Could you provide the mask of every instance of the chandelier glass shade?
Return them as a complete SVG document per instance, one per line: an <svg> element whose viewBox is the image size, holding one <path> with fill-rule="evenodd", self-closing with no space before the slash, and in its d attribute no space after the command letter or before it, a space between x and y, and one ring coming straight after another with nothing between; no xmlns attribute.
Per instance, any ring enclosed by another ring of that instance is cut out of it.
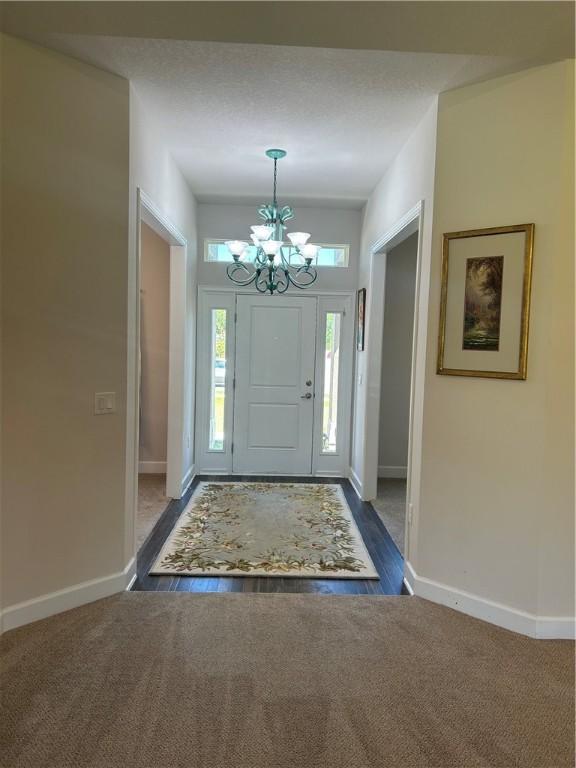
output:
<svg viewBox="0 0 576 768"><path fill-rule="evenodd" d="M249 262L246 258L249 246L247 241L235 240L227 241L226 244L234 260L227 267L227 275L235 283L240 286L254 285L260 293L283 293L292 285L300 289L306 289L317 280L317 270L312 264L317 255L319 247L308 242L311 234L304 232L289 232L286 236L289 242L284 242L284 233L287 228L286 222L294 217L293 209L289 206L279 207L277 200L277 161L287 155L283 149L268 149L265 154L274 161L274 178L272 203L263 205L258 209L259 216L263 219L263 223L252 226L250 238L256 249L256 255Z"/></svg>

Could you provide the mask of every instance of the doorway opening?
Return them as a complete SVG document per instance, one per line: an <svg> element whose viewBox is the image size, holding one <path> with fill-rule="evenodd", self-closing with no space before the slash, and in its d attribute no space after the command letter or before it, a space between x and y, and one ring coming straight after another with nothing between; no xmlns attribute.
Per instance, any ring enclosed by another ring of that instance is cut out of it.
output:
<svg viewBox="0 0 576 768"><path fill-rule="evenodd" d="M418 232L414 232L386 253L381 373L380 382L380 410L378 426L378 477L377 494L372 503L401 553L405 553L406 492L410 423L410 405L414 324L414 313L418 244Z"/></svg>
<svg viewBox="0 0 576 768"><path fill-rule="evenodd" d="M136 501L135 508L135 535L136 551L140 550L171 499L180 498L186 484L183 475L184 442L190 437L185 428L184 376L186 353L186 269L187 259L186 240L171 223L167 221L142 191L138 190L137 243L138 256L137 281L139 292L136 327L137 370L135 444L136 455L135 470Z"/></svg>
<svg viewBox="0 0 576 768"><path fill-rule="evenodd" d="M143 544L169 501L166 491L168 416L170 281L170 244L150 227L143 220L140 224L140 388L138 467L137 549Z"/></svg>
<svg viewBox="0 0 576 768"><path fill-rule="evenodd" d="M380 463L380 427L385 301L388 255L398 246L414 235L417 246L412 323L412 342L404 341L411 348L410 361L408 434L405 504L402 499L404 492L400 490L400 512L405 508L405 516L403 557L408 568L411 549L417 534L421 467L424 378L425 371L428 300L425 286L430 276L422 257L422 248L424 225L424 202L420 201L372 244L370 267L370 290L367 312L367 353L364 374L366 382L366 403L359 421L363 430L363 461L360 476L351 474L351 479L360 497L365 501L373 502L378 496L379 466L381 475L385 472L383 466L404 466L399 464L389 465ZM400 480L404 478L390 478Z"/></svg>

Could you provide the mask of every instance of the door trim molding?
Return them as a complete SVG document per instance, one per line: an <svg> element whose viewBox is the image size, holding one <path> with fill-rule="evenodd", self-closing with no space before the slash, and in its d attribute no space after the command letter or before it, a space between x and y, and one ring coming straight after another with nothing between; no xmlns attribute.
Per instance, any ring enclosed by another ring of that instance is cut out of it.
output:
<svg viewBox="0 0 576 768"><path fill-rule="evenodd" d="M207 438L205 426L206 419L203 411L207 408L204 394L206 362L205 356L206 332L204 313L211 303L210 296L214 301L219 296L223 298L228 306L235 305L237 295L254 295L254 291L230 286L225 287L207 284L198 285L197 320L196 324L198 336L197 344L196 405L196 472L200 474L233 474L232 456L227 456L223 464L218 458L223 455L202 450ZM299 473L295 476L324 477L347 477L350 458L350 442L354 348L354 312L355 290L318 291L308 289L305 294L317 300L317 335L320 306L333 298L340 304L348 301L347 312L349 343L350 347L348 362L343 368L344 384L344 396L347 404L343 418L343 449L339 457L341 466L335 469L318 466L316 451L313 444L312 469L311 473ZM233 353L232 380L236 371L236 355L234 338ZM209 454L217 460L218 465L204 461ZM226 390L226 397L234 398L233 391ZM267 474L261 470L251 474ZM315 408L315 420L319 412ZM301 299L305 295L295 294ZM318 362L316 354L315 369ZM316 344L318 352L318 335Z"/></svg>

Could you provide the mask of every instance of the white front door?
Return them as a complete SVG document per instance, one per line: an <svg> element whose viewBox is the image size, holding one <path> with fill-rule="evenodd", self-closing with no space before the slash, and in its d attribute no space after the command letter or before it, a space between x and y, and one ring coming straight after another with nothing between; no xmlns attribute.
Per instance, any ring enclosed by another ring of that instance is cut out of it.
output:
<svg viewBox="0 0 576 768"><path fill-rule="evenodd" d="M312 470L312 455L316 327L316 301L315 297L261 296L238 295L237 302L233 469L235 473L309 474Z"/></svg>

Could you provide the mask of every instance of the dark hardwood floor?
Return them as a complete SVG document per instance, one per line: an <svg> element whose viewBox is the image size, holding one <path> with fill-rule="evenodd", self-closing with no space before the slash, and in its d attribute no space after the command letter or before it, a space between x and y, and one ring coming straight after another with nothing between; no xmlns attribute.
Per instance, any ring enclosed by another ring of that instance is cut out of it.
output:
<svg viewBox="0 0 576 768"><path fill-rule="evenodd" d="M132 587L132 591L242 592L283 592L288 593L396 595L403 594L403 558L371 504L361 501L347 479L308 477L304 478L284 477L224 475L220 476L198 476L182 499L172 501L139 551L137 561L137 578ZM365 543L380 576L380 580L262 577L184 576L149 576L148 572L170 532L184 509L200 480L220 480L257 482L271 482L336 483L340 484Z"/></svg>

